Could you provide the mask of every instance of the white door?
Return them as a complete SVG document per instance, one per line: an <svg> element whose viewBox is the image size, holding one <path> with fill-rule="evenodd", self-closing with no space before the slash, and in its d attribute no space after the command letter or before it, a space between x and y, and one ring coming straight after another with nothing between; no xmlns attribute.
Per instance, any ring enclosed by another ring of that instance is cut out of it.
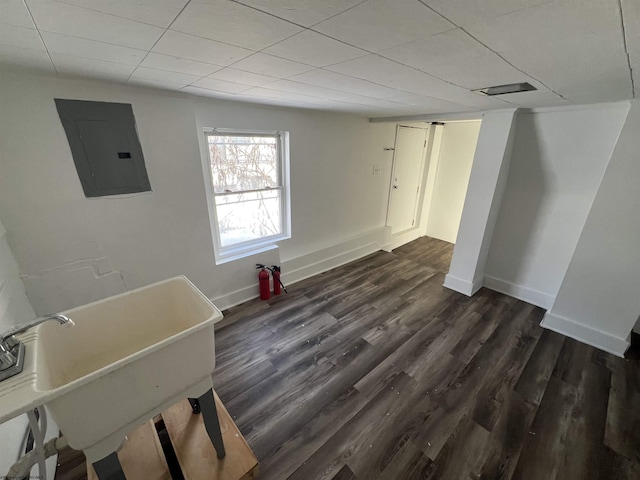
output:
<svg viewBox="0 0 640 480"><path fill-rule="evenodd" d="M416 216L418 208L419 188L421 183L425 154L427 134L427 129L403 126L398 126L396 138L394 161L391 182L390 196L387 220L387 225L391 226L393 234L413 228L416 224Z"/></svg>

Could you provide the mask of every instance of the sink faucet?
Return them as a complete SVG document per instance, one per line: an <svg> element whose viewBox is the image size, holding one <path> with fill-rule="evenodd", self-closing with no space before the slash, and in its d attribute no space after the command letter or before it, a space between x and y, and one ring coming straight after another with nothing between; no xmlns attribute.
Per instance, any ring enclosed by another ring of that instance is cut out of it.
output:
<svg viewBox="0 0 640 480"><path fill-rule="evenodd" d="M47 321L54 320L58 322L62 325L73 326L74 322L68 317L62 314L55 314L42 317L26 324L16 326L0 334L0 381L15 375L22 371L24 364L24 355L25 349L24 344L15 338L16 335Z"/></svg>

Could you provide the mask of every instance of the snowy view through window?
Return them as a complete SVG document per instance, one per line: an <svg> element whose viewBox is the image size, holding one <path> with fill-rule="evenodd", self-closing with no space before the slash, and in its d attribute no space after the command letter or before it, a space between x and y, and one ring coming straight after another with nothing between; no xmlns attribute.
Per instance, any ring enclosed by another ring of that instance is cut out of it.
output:
<svg viewBox="0 0 640 480"><path fill-rule="evenodd" d="M207 134L209 156L221 247L225 247L282 233L281 210L282 189L277 136L239 136Z"/></svg>

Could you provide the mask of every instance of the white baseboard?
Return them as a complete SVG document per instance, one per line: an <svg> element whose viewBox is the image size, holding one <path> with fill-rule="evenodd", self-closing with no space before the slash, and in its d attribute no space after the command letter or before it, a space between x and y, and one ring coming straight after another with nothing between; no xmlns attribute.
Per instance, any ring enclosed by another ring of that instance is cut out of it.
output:
<svg viewBox="0 0 640 480"><path fill-rule="evenodd" d="M576 322L567 318L548 312L547 311L541 323L541 326L612 354L619 357L623 357L630 344L630 340L617 337L610 334Z"/></svg>
<svg viewBox="0 0 640 480"><path fill-rule="evenodd" d="M420 228L416 227L406 231L391 235L389 241L383 246L383 250L390 252L394 249L406 244L424 235Z"/></svg>
<svg viewBox="0 0 640 480"><path fill-rule="evenodd" d="M505 294L547 310L550 309L555 299L555 297L549 294L523 286L512 283L508 281L487 275L485 274L483 284L484 286L492 290Z"/></svg>
<svg viewBox="0 0 640 480"><path fill-rule="evenodd" d="M305 255L287 260L282 262L282 281L287 286L358 259L382 249L382 245L389 243L390 231L389 227L382 227L331 246ZM210 300L221 310L227 309L258 297L259 293L258 284L256 283Z"/></svg>
<svg viewBox="0 0 640 480"><path fill-rule="evenodd" d="M382 249L389 241L390 227L381 227L346 241L312 253L284 261L282 265L282 278L285 285L289 285L358 259Z"/></svg>
<svg viewBox="0 0 640 480"><path fill-rule="evenodd" d="M467 281L454 276L450 274L445 275L444 287L445 287L463 294L472 297L483 285L482 279L477 279L472 282Z"/></svg>

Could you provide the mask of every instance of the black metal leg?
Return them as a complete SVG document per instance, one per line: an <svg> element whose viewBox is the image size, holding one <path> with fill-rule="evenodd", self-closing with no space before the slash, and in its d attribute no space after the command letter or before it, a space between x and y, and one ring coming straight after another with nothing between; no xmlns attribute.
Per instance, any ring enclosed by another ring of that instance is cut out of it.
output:
<svg viewBox="0 0 640 480"><path fill-rule="evenodd" d="M216 450L218 458L223 458L226 454L222 437L218 415L212 390L211 389L197 399L201 409L206 430Z"/></svg>
<svg viewBox="0 0 640 480"><path fill-rule="evenodd" d="M192 412L193 414L197 414L201 413L201 409L199 401L197 398L188 398L188 400L192 408Z"/></svg>
<svg viewBox="0 0 640 480"><path fill-rule="evenodd" d="M92 464L99 480L126 480L126 478L123 471L116 452L114 452L104 458Z"/></svg>

